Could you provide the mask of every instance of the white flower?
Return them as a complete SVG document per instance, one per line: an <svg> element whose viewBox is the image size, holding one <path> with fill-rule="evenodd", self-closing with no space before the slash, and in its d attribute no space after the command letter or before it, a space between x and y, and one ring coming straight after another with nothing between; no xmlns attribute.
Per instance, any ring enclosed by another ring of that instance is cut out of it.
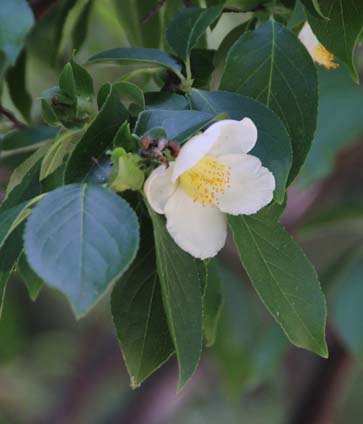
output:
<svg viewBox="0 0 363 424"><path fill-rule="evenodd" d="M212 125L203 133L195 136L183 146L176 160L167 168L163 165L154 170L146 181L144 189L149 204L157 213L165 214L169 233L181 248L197 258L203 259L215 256L225 244L227 233L226 213L234 215L253 214L271 202L275 185L275 179L271 172L261 164L260 160L254 156L247 154L254 146L257 140L257 128L248 117L241 121L233 120L222 120Z"/></svg>
<svg viewBox="0 0 363 424"><path fill-rule="evenodd" d="M309 24L306 22L300 32L298 37L302 43L306 48L315 62L324 67L328 69L336 69L339 65L334 62L335 57L332 53L327 50L324 46L320 44L317 38L313 32Z"/></svg>

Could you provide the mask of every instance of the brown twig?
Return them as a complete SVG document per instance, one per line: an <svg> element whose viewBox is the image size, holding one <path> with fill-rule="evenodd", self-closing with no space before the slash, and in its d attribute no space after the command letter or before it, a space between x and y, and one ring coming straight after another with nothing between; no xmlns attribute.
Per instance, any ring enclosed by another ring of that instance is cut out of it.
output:
<svg viewBox="0 0 363 424"><path fill-rule="evenodd" d="M21 129L26 127L26 125L17 119L13 113L4 107L0 104L0 114L1 114L7 118L12 124L14 129Z"/></svg>
<svg viewBox="0 0 363 424"><path fill-rule="evenodd" d="M144 24L146 23L156 15L160 12L161 8L163 7L167 0L158 0L154 7L150 9L150 11L146 14L142 20L143 25Z"/></svg>

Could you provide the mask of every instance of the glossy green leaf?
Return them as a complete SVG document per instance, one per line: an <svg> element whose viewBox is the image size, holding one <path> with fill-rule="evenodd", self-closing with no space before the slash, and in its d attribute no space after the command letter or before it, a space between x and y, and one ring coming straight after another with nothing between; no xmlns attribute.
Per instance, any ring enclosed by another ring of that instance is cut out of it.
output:
<svg viewBox="0 0 363 424"><path fill-rule="evenodd" d="M308 19L313 31L323 46L346 64L354 80L358 83L359 79L354 63L353 58L354 52L363 29L363 3L359 0L319 0L320 9L323 14L328 19L322 20L308 13Z"/></svg>
<svg viewBox="0 0 363 424"><path fill-rule="evenodd" d="M146 109L151 109L174 110L185 110L190 109L189 103L186 97L178 94L173 93L157 92L149 92L145 94Z"/></svg>
<svg viewBox="0 0 363 424"><path fill-rule="evenodd" d="M168 42L171 47L178 56L186 62L188 59L192 48L196 46L197 42L211 24L215 22L222 12L223 8L223 5L216 6L203 9L201 8L181 8L172 20L169 25L166 36Z"/></svg>
<svg viewBox="0 0 363 424"><path fill-rule="evenodd" d="M316 272L302 251L280 224L257 214L248 216L229 217L229 222L241 261L254 287L262 300L276 321L280 325L291 342L297 346L310 350L324 357L329 356L325 339L326 309L325 299L321 289Z"/></svg>
<svg viewBox="0 0 363 424"><path fill-rule="evenodd" d="M149 66L163 67L168 69L180 76L181 66L173 57L161 50L156 49L134 48L117 48L102 52L92 57L88 61L87 63L112 62L123 65L136 64Z"/></svg>
<svg viewBox="0 0 363 424"><path fill-rule="evenodd" d="M265 104L275 112L282 120L287 128L291 138L293 151L293 163L289 177L290 182L295 178L310 149L316 126L316 121L318 98L318 87L316 71L315 67L310 56L294 34L281 24L271 20L254 31L245 33L233 46L228 55L225 70L221 84L221 89L232 91L254 98Z"/></svg>
<svg viewBox="0 0 363 424"><path fill-rule="evenodd" d="M257 127L258 131L258 139L256 145L250 153L260 158L262 162L274 175L276 182L276 188L274 194L274 199L280 203L284 201L286 185L292 161L292 155L289 137L284 126L278 117L271 111L259 103L249 98L241 96L237 94L219 91L213 92L194 90L190 93L192 108L198 110L215 114L226 112L231 119L239 120L245 117L251 118Z"/></svg>
<svg viewBox="0 0 363 424"><path fill-rule="evenodd" d="M107 93L104 104L96 117L87 129L83 136L71 154L67 163L65 174L65 182L68 183L85 181L90 172L95 167L95 160L97 161L112 144L112 140L121 124L127 119L128 115L126 110L119 100L119 96L111 84L106 84L105 87Z"/></svg>
<svg viewBox="0 0 363 424"><path fill-rule="evenodd" d="M24 282L29 294L30 298L34 301L37 299L41 289L43 286L43 281L31 268L27 260L26 256L23 252L19 258L17 264L16 269L19 274Z"/></svg>
<svg viewBox="0 0 363 424"><path fill-rule="evenodd" d="M355 355L358 360L361 360L363 356L363 324L361 316L363 297L363 286L362 282L363 268L363 259L360 257L356 257L336 276L335 287L332 294L331 316L339 335L351 353Z"/></svg>
<svg viewBox="0 0 363 424"><path fill-rule="evenodd" d="M160 280L164 306L179 365L179 380L178 389L180 390L192 376L199 362L202 348L202 303L201 282L198 276L198 264L196 260L177 246L174 242L166 229L164 219L149 208L153 224L156 249L157 267Z"/></svg>
<svg viewBox="0 0 363 424"><path fill-rule="evenodd" d="M361 107L363 100L363 87L355 85L343 67L333 71L319 70L319 89L320 93L319 104L318 124L313 145L299 176L299 183L304 186L307 186L322 179L328 175L333 171L337 154L343 149L351 144L359 141L359 135L363 134L363 123L361 113Z"/></svg>
<svg viewBox="0 0 363 424"><path fill-rule="evenodd" d="M215 342L219 319L221 313L223 301L221 282L217 265L214 259L206 265L207 271L207 280L205 292L203 298L203 320L204 334L207 346L212 346Z"/></svg>
<svg viewBox="0 0 363 424"><path fill-rule="evenodd" d="M195 111L184 110L180 111L166 110L146 110L140 114L136 124L134 132L138 135L141 136L147 133L154 128L164 128L168 139L170 140L174 139L180 142L182 142L189 138L204 127L213 121L215 115L210 113Z"/></svg>
<svg viewBox="0 0 363 424"><path fill-rule="evenodd" d="M2 0L0 10L0 56L4 57L0 61L0 80L6 67L10 64L14 65L19 54L23 46L26 36L30 30L34 22L33 14L26 0Z"/></svg>
<svg viewBox="0 0 363 424"><path fill-rule="evenodd" d="M111 300L111 308L114 322L127 368L130 376L132 388L136 388L168 359L175 350L171 339L163 306L159 279L156 270L156 261L151 222L147 221L141 228L141 246L137 256L130 268L116 285L113 290Z"/></svg>
<svg viewBox="0 0 363 424"><path fill-rule="evenodd" d="M81 318L105 294L108 289L126 270L134 259L138 247L139 237L138 223L135 214L126 202L115 194L100 187L89 185L72 184L55 190L49 194L38 203L27 222L24 237L26 257L31 267L43 281L59 290L66 295L76 316Z"/></svg>

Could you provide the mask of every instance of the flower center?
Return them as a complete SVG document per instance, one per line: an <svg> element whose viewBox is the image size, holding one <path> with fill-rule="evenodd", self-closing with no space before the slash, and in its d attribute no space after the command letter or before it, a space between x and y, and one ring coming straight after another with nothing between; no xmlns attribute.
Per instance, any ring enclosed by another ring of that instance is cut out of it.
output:
<svg viewBox="0 0 363 424"><path fill-rule="evenodd" d="M333 54L328 51L325 47L320 44L318 44L314 46L313 51L313 56L315 61L319 64L323 66L328 69L334 69L338 67L339 65L333 61L335 58Z"/></svg>
<svg viewBox="0 0 363 424"><path fill-rule="evenodd" d="M213 206L218 204L217 194L224 194L225 190L229 187L230 177L230 167L223 164L216 159L210 156L206 156L190 169L182 174L179 180L180 184L187 194L192 197L195 202L201 202L203 206L208 205Z"/></svg>

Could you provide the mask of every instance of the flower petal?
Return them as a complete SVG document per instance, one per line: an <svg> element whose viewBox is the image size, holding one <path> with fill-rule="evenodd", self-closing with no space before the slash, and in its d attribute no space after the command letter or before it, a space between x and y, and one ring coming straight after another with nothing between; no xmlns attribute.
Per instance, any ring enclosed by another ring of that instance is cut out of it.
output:
<svg viewBox="0 0 363 424"><path fill-rule="evenodd" d="M319 42L312 30L309 24L306 22L300 32L298 36L298 37L302 43L306 48L312 57L314 57L314 47L319 44Z"/></svg>
<svg viewBox="0 0 363 424"><path fill-rule="evenodd" d="M198 202L194 202L192 198L179 186L165 206L165 213L167 221L167 228L174 241L185 251L197 258L204 259L214 257L223 247L225 243L227 235L227 223L224 215L217 207L205 206Z"/></svg>
<svg viewBox="0 0 363 424"><path fill-rule="evenodd" d="M186 143L184 144L179 153L179 154L174 163L174 167L172 179L175 182L179 176L198 163L208 152L211 148L217 141L218 133L208 135L204 132L193 137Z"/></svg>
<svg viewBox="0 0 363 424"><path fill-rule="evenodd" d="M234 155L219 156L218 160L222 163L230 167L230 181L229 188L222 194L218 196L219 203L218 206L221 211L233 215L245 214L247 215L255 213L265 206L270 203L273 197L273 192L275 188L275 179L273 175L267 168L263 167L259 159L251 155Z"/></svg>
<svg viewBox="0 0 363 424"><path fill-rule="evenodd" d="M204 133L192 137L182 148L175 162L173 177L174 183L179 176L198 163L205 155L216 156L235 153L246 153L253 148L257 140L257 129L252 120L247 117L240 121L227 119L219 121L210 126Z"/></svg>
<svg viewBox="0 0 363 424"><path fill-rule="evenodd" d="M148 201L153 210L160 214L164 214L164 208L167 202L172 195L175 191L177 186L176 184L172 182L172 170L173 164L167 169L165 165L161 165L152 172L146 181L144 187L144 191Z"/></svg>
<svg viewBox="0 0 363 424"><path fill-rule="evenodd" d="M217 142L213 146L208 153L208 155L216 157L229 154L240 154L249 152L253 148L256 143L258 134L256 126L250 118L245 118L240 121L236 120L223 120L216 123L209 127L204 134L209 137L217 138Z"/></svg>

